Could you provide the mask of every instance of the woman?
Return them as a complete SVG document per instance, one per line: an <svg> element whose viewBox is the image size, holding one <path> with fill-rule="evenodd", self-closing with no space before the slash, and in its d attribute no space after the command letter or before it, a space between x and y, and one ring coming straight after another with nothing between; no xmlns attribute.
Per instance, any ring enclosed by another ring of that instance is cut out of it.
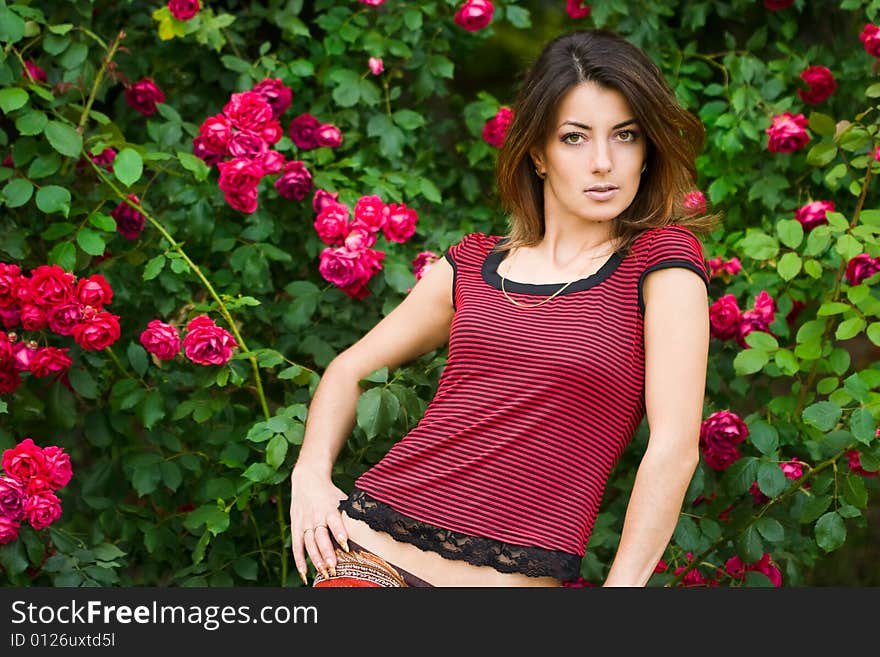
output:
<svg viewBox="0 0 880 657"><path fill-rule="evenodd" d="M618 550L603 585L644 587L669 541L697 461L709 338L706 264L696 232L711 229L713 218L688 216L680 202L696 181L695 158L704 140L701 123L680 106L656 66L637 47L606 31L583 31L563 35L548 43L524 79L497 164L498 193L509 214L509 235L469 234L446 251L397 308L329 365L312 400L302 450L292 473L291 528L294 559L305 582L306 554L318 571L315 586L557 586L576 577L610 472L645 416L650 438L635 479ZM331 483L331 467L354 424L360 379L385 365L391 370L448 343L448 359L435 396L418 425L356 481L348 495Z"/></svg>

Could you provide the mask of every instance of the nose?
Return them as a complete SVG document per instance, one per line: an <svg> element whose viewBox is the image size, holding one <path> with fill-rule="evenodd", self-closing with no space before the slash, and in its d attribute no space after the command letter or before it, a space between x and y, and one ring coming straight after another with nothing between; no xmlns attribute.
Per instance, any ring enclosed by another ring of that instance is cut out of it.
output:
<svg viewBox="0 0 880 657"><path fill-rule="evenodd" d="M610 146L606 141L597 139L593 143L591 167L593 173L608 173L612 168L611 151Z"/></svg>

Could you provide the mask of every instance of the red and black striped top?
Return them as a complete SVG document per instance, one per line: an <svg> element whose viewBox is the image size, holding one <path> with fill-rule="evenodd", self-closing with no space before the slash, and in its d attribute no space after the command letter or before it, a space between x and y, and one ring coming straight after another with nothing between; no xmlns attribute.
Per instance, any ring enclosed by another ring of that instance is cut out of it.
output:
<svg viewBox="0 0 880 657"><path fill-rule="evenodd" d="M434 397L420 422L354 483L356 487L405 516L437 527L517 545L562 551L582 556L597 515L608 476L644 417L644 336L642 283L649 272L668 267L684 267L697 273L708 286L709 276L700 241L691 231L675 224L639 234L628 254L614 253L596 273L574 283L550 302L531 310L514 306L502 294L498 266L505 254L492 249L503 237L471 232L444 254L454 268L454 308L447 362ZM539 285L505 281L505 290L517 301L532 304L556 291L561 284Z"/></svg>

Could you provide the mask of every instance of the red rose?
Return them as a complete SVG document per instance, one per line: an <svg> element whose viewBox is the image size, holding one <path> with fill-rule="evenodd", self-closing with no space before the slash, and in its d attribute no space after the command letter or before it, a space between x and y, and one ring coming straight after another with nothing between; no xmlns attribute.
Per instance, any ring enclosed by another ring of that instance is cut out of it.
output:
<svg viewBox="0 0 880 657"><path fill-rule="evenodd" d="M81 278L77 283L75 291L75 297L83 304L98 309L110 304L113 296L113 292L111 287L104 276L100 274L94 274L86 278Z"/></svg>
<svg viewBox="0 0 880 657"><path fill-rule="evenodd" d="M741 319L741 312L738 306L736 298L733 294L726 294L720 298L711 305L709 310L710 328L711 335L719 339L726 340L734 338L737 334L738 327Z"/></svg>
<svg viewBox="0 0 880 657"><path fill-rule="evenodd" d="M300 148L306 150L313 149L318 146L317 136L317 132L321 125L317 118L312 115L304 112L292 120L288 128L288 133L292 141Z"/></svg>
<svg viewBox="0 0 880 657"><path fill-rule="evenodd" d="M226 201L229 205L238 210L249 213L255 211L257 206L257 186L264 173L263 169L254 161L247 158L234 158L227 161L218 163L220 174L218 182L219 187L224 191Z"/></svg>
<svg viewBox="0 0 880 657"><path fill-rule="evenodd" d="M710 468L720 471L726 470L740 456L736 445L744 441L749 433L748 427L736 414L729 411L723 410L714 413L701 423L699 443L707 464Z"/></svg>
<svg viewBox="0 0 880 657"><path fill-rule="evenodd" d="M777 11L791 7L794 1L795 0L764 0L764 5L767 10Z"/></svg>
<svg viewBox="0 0 880 657"><path fill-rule="evenodd" d="M284 135L284 130L279 121L273 119L262 126L262 127L259 133L260 137L265 140L268 144L273 145L277 143Z"/></svg>
<svg viewBox="0 0 880 657"><path fill-rule="evenodd" d="M187 333L183 341L185 356L195 363L205 365L223 365L231 358L231 349L238 346L234 336L225 329L216 325L207 315L201 315L191 320L186 327Z"/></svg>
<svg viewBox="0 0 880 657"><path fill-rule="evenodd" d="M141 80L132 85L128 86L125 91L125 99L129 106L144 115L149 116L155 114L157 110L157 103L164 103L166 99L164 94L150 77Z"/></svg>
<svg viewBox="0 0 880 657"><path fill-rule="evenodd" d="M238 130L230 139L227 145L227 154L234 158L244 157L252 159L268 151L269 146L265 140L257 133L247 130Z"/></svg>
<svg viewBox="0 0 880 657"><path fill-rule="evenodd" d="M29 367L29 371L36 377L41 378L48 376L53 373L60 372L68 370L72 362L67 353L70 350L66 348L44 347L37 350L31 359Z"/></svg>
<svg viewBox="0 0 880 657"><path fill-rule="evenodd" d="M20 522L11 518L1 515L0 516L0 545L7 544L18 538L18 534L20 526Z"/></svg>
<svg viewBox="0 0 880 657"><path fill-rule="evenodd" d="M155 356L160 360L171 360L179 353L181 345L178 330L172 325L162 322L158 319L154 319L149 322L146 329L141 333L140 338L141 343L147 351Z"/></svg>
<svg viewBox="0 0 880 657"><path fill-rule="evenodd" d="M859 38L863 43L866 52L875 57L880 57L880 29L878 26L868 23L860 34Z"/></svg>
<svg viewBox="0 0 880 657"><path fill-rule="evenodd" d="M60 335L67 336L73 335L73 329L81 321L83 316L81 307L79 303L69 303L59 305L49 309L48 314L48 324L50 329L54 332Z"/></svg>
<svg viewBox="0 0 880 657"><path fill-rule="evenodd" d="M849 260L846 267L845 276L849 284L853 286L858 285L862 282L880 271L880 258L872 258L868 253L862 253Z"/></svg>
<svg viewBox="0 0 880 657"><path fill-rule="evenodd" d="M69 456L64 449L56 446L46 446L43 450L48 476L49 485L54 491L67 485L71 479L73 474Z"/></svg>
<svg viewBox="0 0 880 657"><path fill-rule="evenodd" d="M685 210L688 215L696 215L705 214L707 211L707 201L705 196L702 191L696 190L687 193L684 197L682 203Z"/></svg>
<svg viewBox="0 0 880 657"><path fill-rule="evenodd" d="M377 242L377 234L362 228L354 228L345 236L343 244L346 248L352 251L362 251L370 248Z"/></svg>
<svg viewBox="0 0 880 657"><path fill-rule="evenodd" d="M415 232L418 217L415 209L407 208L405 204L389 203L382 212L386 215L385 220L382 225L382 232L386 239L394 242L403 243L410 239Z"/></svg>
<svg viewBox="0 0 880 657"><path fill-rule="evenodd" d="M475 32L486 27L491 23L494 10L493 4L488 0L466 0L458 9L454 16L454 22L468 31Z"/></svg>
<svg viewBox="0 0 880 657"><path fill-rule="evenodd" d="M9 477L0 477L0 518L4 517L13 520L18 520L22 518L24 514L24 507L25 495L22 485L17 481Z"/></svg>
<svg viewBox="0 0 880 657"><path fill-rule="evenodd" d="M21 275L19 266L11 264L0 263L0 308L8 308L18 305L18 301L14 295L14 291L16 288Z"/></svg>
<svg viewBox="0 0 880 657"><path fill-rule="evenodd" d="M34 529L39 531L48 527L56 520L60 517L62 512L60 499L51 491L46 491L28 497L25 503L25 515L28 522Z"/></svg>
<svg viewBox="0 0 880 657"><path fill-rule="evenodd" d="M377 232L382 229L386 220L385 205L379 196L375 195L367 195L359 198L354 209L354 226L364 225L365 227L373 232Z"/></svg>
<svg viewBox="0 0 880 657"><path fill-rule="evenodd" d="M103 166L107 171L113 173L113 163L117 154L115 149L108 147L102 150L99 154L91 153L90 158L96 165Z"/></svg>
<svg viewBox="0 0 880 657"><path fill-rule="evenodd" d="M192 146L193 154L204 161L208 166L212 166L222 161L225 154L225 150L219 153L214 151L203 135L198 135L192 139Z"/></svg>
<svg viewBox="0 0 880 657"><path fill-rule="evenodd" d="M267 78L256 84L252 90L260 94L272 109L273 118L276 119L288 109L292 103L292 90L283 84L281 80L276 78Z"/></svg>
<svg viewBox="0 0 880 657"><path fill-rule="evenodd" d="M583 0L567 0L566 5L566 10L569 16L574 19L578 19L588 17L591 12L591 6L583 6Z"/></svg>
<svg viewBox="0 0 880 657"><path fill-rule="evenodd" d="M803 71L800 76L806 83L810 89L806 90L800 89L797 92L800 98L805 102L812 105L820 104L829 98L835 90L837 85L830 70L826 67L822 66L810 66Z"/></svg>
<svg viewBox="0 0 880 657"><path fill-rule="evenodd" d="M5 450L0 458L0 464L7 477L14 479L23 486L27 485L31 478L38 476L44 476L47 472L45 458L42 448L36 445L31 438L26 438L13 448Z"/></svg>
<svg viewBox="0 0 880 657"><path fill-rule="evenodd" d="M326 190L318 188L313 196L312 205L315 212L317 213L324 209L329 204L338 204L338 192L329 192ZM2 286L2 277L0 277L0 286ZM344 206L347 214L348 210L347 206Z"/></svg>
<svg viewBox="0 0 880 657"><path fill-rule="evenodd" d="M381 269L381 262L384 257L384 253L367 249L360 251L352 251L343 246L336 248L329 247L323 250L320 256L319 271L324 278L338 287L348 296L352 298L364 298L370 294L366 286L373 275Z"/></svg>
<svg viewBox="0 0 880 657"><path fill-rule="evenodd" d="M496 148L501 148L507 131L513 118L513 111L507 107L500 107L495 116L489 119L483 126L482 135L483 140L490 145Z"/></svg>
<svg viewBox="0 0 880 657"><path fill-rule="evenodd" d="M835 206L833 201L813 201L808 203L796 210L795 217L803 226L804 230L809 231L819 225L828 224L826 213L835 210Z"/></svg>
<svg viewBox="0 0 880 657"><path fill-rule="evenodd" d="M131 240L135 240L139 238L145 226L145 215L125 202L120 202L110 214L115 219L117 226L117 232L126 239ZM137 195L130 194L126 197L135 204L140 205L140 201Z"/></svg>
<svg viewBox="0 0 880 657"><path fill-rule="evenodd" d="M12 365L15 370L23 372L30 370L30 364L33 357L37 351L37 344L32 341L20 341L12 344L13 360Z"/></svg>
<svg viewBox="0 0 880 657"><path fill-rule="evenodd" d="M89 318L85 318L73 328L73 336L76 342L83 350L101 350L113 344L120 336L119 316L110 313L106 311L99 311Z"/></svg>
<svg viewBox="0 0 880 657"><path fill-rule="evenodd" d="M342 134L337 126L330 124L321 124L318 128L315 134L316 142L318 146L335 148L341 145L343 140Z"/></svg>
<svg viewBox="0 0 880 657"><path fill-rule="evenodd" d="M74 295L75 276L57 265L41 265L32 270L29 284L31 297L36 304L42 307L53 306L70 301Z"/></svg>
<svg viewBox="0 0 880 657"><path fill-rule="evenodd" d="M181 21L185 21L192 18L197 14L201 7L200 0L168 0L168 7L173 17Z"/></svg>
<svg viewBox="0 0 880 657"><path fill-rule="evenodd" d="M282 170L286 163L284 156L280 152L270 149L265 152L255 157L254 160L255 164L266 174L276 173Z"/></svg>
<svg viewBox="0 0 880 657"><path fill-rule="evenodd" d="M305 163L301 161L296 160L287 162L284 166L282 175L277 178L275 182L275 186L280 196L289 199L300 201L304 199L313 186L313 177L306 167Z"/></svg>
<svg viewBox="0 0 880 657"><path fill-rule="evenodd" d="M860 452L854 449L846 452L845 455L847 458L848 465L851 471L864 477L874 477L880 475L880 470L876 471L868 471L863 468L860 461Z"/></svg>
<svg viewBox="0 0 880 657"><path fill-rule="evenodd" d="M806 146L810 139L809 133L805 129L809 122L803 114L792 115L789 111L782 114L772 117L772 125L764 130L769 137L768 142L768 148L771 152L788 153L793 152Z"/></svg>
<svg viewBox="0 0 880 657"><path fill-rule="evenodd" d="M199 128L199 132L200 144L206 152L216 155L222 155L226 153L229 142L232 136L232 127L227 117L222 114L218 114L209 117L204 120Z"/></svg>
<svg viewBox="0 0 880 657"><path fill-rule="evenodd" d="M40 82L47 83L47 75L44 69L35 63L29 60L25 60L25 70L22 72L34 82Z"/></svg>
<svg viewBox="0 0 880 657"><path fill-rule="evenodd" d="M433 263L437 261L440 257L438 254L431 251L421 251L412 262L413 273L417 281L423 277L431 267Z"/></svg>
<svg viewBox="0 0 880 657"><path fill-rule="evenodd" d="M0 366L0 394L7 394L12 393L18 388L22 381L18 372L11 364L6 366Z"/></svg>
<svg viewBox="0 0 880 657"><path fill-rule="evenodd" d="M228 118L232 125L241 130L249 130L257 132L268 122L272 120L273 116L272 108L260 93L253 91L245 91L231 94L230 99L224 107L223 112Z"/></svg>
<svg viewBox="0 0 880 657"><path fill-rule="evenodd" d="M43 329L47 324L47 318L45 312L38 306L31 304L27 304L19 309L19 318L22 328L28 331L37 331Z"/></svg>
<svg viewBox="0 0 880 657"><path fill-rule="evenodd" d="M313 225L321 241L329 245L339 245L349 233L351 229L348 210L345 206L337 205L329 205L319 212Z"/></svg>

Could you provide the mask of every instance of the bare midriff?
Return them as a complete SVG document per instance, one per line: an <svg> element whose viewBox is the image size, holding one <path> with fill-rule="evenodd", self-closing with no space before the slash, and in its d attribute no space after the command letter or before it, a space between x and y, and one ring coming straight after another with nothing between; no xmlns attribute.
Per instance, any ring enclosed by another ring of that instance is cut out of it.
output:
<svg viewBox="0 0 880 657"><path fill-rule="evenodd" d="M366 522L352 518L343 512L342 517L349 538L367 550L396 566L403 569L435 586L508 587L557 587L561 585L560 581L551 577L533 577L519 573L503 573L489 566L476 566L465 561L448 559L435 552L424 550L416 546L395 540L389 534L372 529Z"/></svg>

